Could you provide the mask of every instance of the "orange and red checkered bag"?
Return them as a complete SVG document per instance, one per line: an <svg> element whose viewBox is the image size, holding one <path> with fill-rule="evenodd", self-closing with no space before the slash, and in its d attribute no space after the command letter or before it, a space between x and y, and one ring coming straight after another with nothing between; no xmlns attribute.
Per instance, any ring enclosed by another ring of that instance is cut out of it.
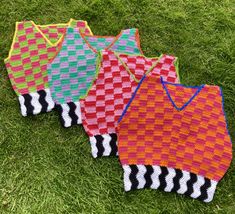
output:
<svg viewBox="0 0 235 214"><path fill-rule="evenodd" d="M220 88L216 86L203 85L198 87L187 87L182 85L165 82L162 78L158 77L145 76L141 81L122 115L122 118L118 126L118 150L120 161L124 171L124 185L126 191L146 188L159 189L169 192L175 192L199 199L205 202L210 202L213 198L217 183L219 182L229 168L232 157L232 146L226 123L226 119L224 114L222 92Z"/></svg>
<svg viewBox="0 0 235 214"><path fill-rule="evenodd" d="M85 129L89 136L93 158L104 156L117 155L117 143L116 128L118 120L142 77L146 73L150 73L151 76L156 76L161 75L166 80L174 83L179 81L177 73L177 58L167 55L163 55L158 58L149 58L139 55L118 54L110 50L102 52L102 59L100 67L98 71L97 77L88 93L86 97L80 101L82 116L82 122Z"/></svg>

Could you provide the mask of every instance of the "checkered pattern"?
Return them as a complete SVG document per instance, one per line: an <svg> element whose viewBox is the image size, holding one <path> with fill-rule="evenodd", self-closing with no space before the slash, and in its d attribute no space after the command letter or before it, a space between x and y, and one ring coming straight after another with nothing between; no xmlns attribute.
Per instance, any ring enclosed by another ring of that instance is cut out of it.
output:
<svg viewBox="0 0 235 214"><path fill-rule="evenodd" d="M52 43L56 43L60 38L66 31L65 25L63 24L58 24L56 25L40 25L38 26L39 28L42 32ZM87 27L87 23L84 21L79 20L75 20L71 19L69 25L72 27L82 29L80 30L86 34L90 35L91 33L90 29Z"/></svg>
<svg viewBox="0 0 235 214"><path fill-rule="evenodd" d="M54 101L58 104L63 104L71 102L75 102L79 100L80 96L86 94L87 89L90 85L93 79L95 74L96 62L96 56L90 48L83 42L83 38L79 34L78 30L74 28L68 28L67 33L60 51L51 64L48 65L48 72L50 88Z"/></svg>
<svg viewBox="0 0 235 214"><path fill-rule="evenodd" d="M90 137L91 145L97 147L99 143L108 145L110 143L104 140L108 138L104 136L98 138L99 135L104 135L116 133L117 122L138 84L130 75L119 59L116 57L114 52L110 51L103 51L102 60L102 64L97 78L89 92L86 98L81 100L81 107L83 126ZM119 54L119 58L125 63L137 80L140 80L146 71L154 64L156 64L150 75L162 74L164 78L172 80L168 75L174 76L174 82L178 81L177 75L172 75L174 64L176 58L170 56L164 55L159 60L156 58L150 59L143 56L135 56L123 54ZM102 156L100 152L93 154L93 157ZM106 148L103 148L105 154L109 154L109 152L105 152ZM100 149L92 148L93 152ZM164 73L160 68L160 65L164 69ZM169 72L165 72L168 68ZM97 140L94 142L95 137ZM107 150L111 150L108 147Z"/></svg>
<svg viewBox="0 0 235 214"><path fill-rule="evenodd" d="M64 26L60 25L43 26L42 24L42 26L38 26L38 27L41 31L52 43L56 43L65 32L66 28Z"/></svg>
<svg viewBox="0 0 235 214"><path fill-rule="evenodd" d="M68 103L75 102L79 102L80 98L84 97L87 93L93 82L96 74L96 61L98 57L97 50L108 47L113 50L121 50L128 53L135 53L139 54L140 50L138 47L138 42L135 37L137 30L135 29L124 30L118 37L107 37L87 36L83 37L83 36L77 29L73 28L68 28L67 31L66 38L65 38L61 49L59 53L52 62L52 63L48 65L49 83L53 99L59 107L61 118L64 113L61 105ZM73 115L77 114L73 111L71 112L69 108L65 111L69 112L69 110ZM61 121L67 121L63 117ZM73 123L68 123L67 123L69 127ZM74 118L69 118L71 122ZM124 44L127 44L123 50ZM61 124L65 126L64 122ZM79 115L75 116L79 118Z"/></svg>
<svg viewBox="0 0 235 214"><path fill-rule="evenodd" d="M190 88L179 85L174 85L165 83L157 77L153 78L147 76L141 85L118 127L118 141L119 139L118 149L120 160L122 165L140 165L163 166L186 171L217 181L221 179L229 167L232 158L231 141L226 126L225 118L223 113L221 93L219 87L206 85L200 88ZM197 94L192 100L191 97L196 93ZM190 98L190 102L184 105ZM180 111L177 107L183 107ZM175 103L176 107L173 106L173 102Z"/></svg>
<svg viewBox="0 0 235 214"><path fill-rule="evenodd" d="M98 51L105 49L108 45L109 46L113 41L114 43L115 37L107 37L91 36L85 36L86 39L91 46L96 48L97 52Z"/></svg>
<svg viewBox="0 0 235 214"><path fill-rule="evenodd" d="M47 88L48 88L48 78L46 68L47 64L55 55L59 48L59 46L50 46L45 40L40 33L31 22L32 21L18 22L16 40L14 41L13 50L10 58L6 61L6 65L13 88L17 94L26 94ZM53 40L60 38L65 31L65 27L62 25L53 25L51 26L39 26L45 34L46 37ZM78 26L82 25L82 21L78 21Z"/></svg>
<svg viewBox="0 0 235 214"><path fill-rule="evenodd" d="M137 79L141 79L143 75L143 70L147 71L148 70L153 66L153 64L157 62L157 64L150 73L149 75L154 77L159 75L162 76L163 80L166 81L173 83L179 83L179 78L177 72L177 66L178 60L176 57L168 55L162 55L160 61L158 61L158 58L147 58L140 55L133 56L129 55L128 58L126 54L121 54L119 55L122 60L128 67L133 74L134 72Z"/></svg>
<svg viewBox="0 0 235 214"><path fill-rule="evenodd" d="M83 38L78 30L74 28L67 28L67 35L64 41L61 49L59 53L55 58L52 63L48 65L48 69L50 86L53 98L57 104L62 104L70 102L75 102L87 94L88 90L91 86L95 76L96 72L96 61L98 54L91 49L90 46L97 50L106 47L109 43L114 42L115 38L107 37L86 36L87 41L91 43L88 44ZM136 30L132 29L123 31L122 34L110 49L114 50L118 50L119 46L118 44L126 44L125 40L129 41L129 40L133 39L132 43L129 44L134 46L132 47L127 46L124 52L131 53L141 53L136 44L135 37L131 34L135 34Z"/></svg>
<svg viewBox="0 0 235 214"><path fill-rule="evenodd" d="M118 40L114 43L110 49L116 51L116 52L127 53L133 53L137 54L142 53L141 48L140 50L140 45L138 29L133 28L131 29L123 30L118 37Z"/></svg>
<svg viewBox="0 0 235 214"><path fill-rule="evenodd" d="M61 44L55 46L51 46L37 29L33 22L28 21L18 23L17 28L16 36L11 54L11 56L6 61L6 65L10 80L11 80L12 86L18 96L37 92L48 88L48 84L47 65L49 61L53 58L59 49ZM38 27L45 35L51 42L55 42L64 34L67 27L61 23L57 25L39 26ZM77 21L73 20L71 23L72 26L86 26L81 30L86 32L89 30L85 24L87 24L83 21Z"/></svg>

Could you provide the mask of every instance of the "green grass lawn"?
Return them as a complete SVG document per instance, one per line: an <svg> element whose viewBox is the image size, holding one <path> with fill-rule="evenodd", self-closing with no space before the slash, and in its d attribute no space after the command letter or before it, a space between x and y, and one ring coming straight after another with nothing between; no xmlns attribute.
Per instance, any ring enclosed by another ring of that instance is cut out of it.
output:
<svg viewBox="0 0 235 214"><path fill-rule="evenodd" d="M180 58L180 72L182 84L195 85L204 83L222 86L225 98L225 110L227 115L229 130L235 143L235 24L235 0L180 0L176 1L168 0L48 0L5 0L0 2L0 110L0 213L94 213L216 213L235 213L235 168L233 160L231 168L219 184L213 201L208 204L172 193L166 193L156 190L142 190L125 193L123 188L122 171L117 158L110 158L92 159L88 139L82 127L78 126L67 129L61 128L56 112L25 118L20 115L17 98L11 87L4 64L3 59L7 57L14 31L15 21L32 20L39 24L66 22L71 18L87 20L94 34L107 35L117 35L122 28L139 27L142 49L147 56L153 56L162 53L174 54Z"/></svg>

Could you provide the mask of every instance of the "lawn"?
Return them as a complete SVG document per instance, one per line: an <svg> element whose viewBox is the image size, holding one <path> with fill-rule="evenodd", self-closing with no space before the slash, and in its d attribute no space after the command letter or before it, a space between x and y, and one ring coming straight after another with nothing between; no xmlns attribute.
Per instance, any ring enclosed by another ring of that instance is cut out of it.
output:
<svg viewBox="0 0 235 214"><path fill-rule="evenodd" d="M139 28L142 48L146 56L154 56L163 53L173 54L179 57L181 81L185 85L213 84L222 86L225 98L225 109L228 120L228 125L234 144L235 140L235 14L235 0L221 0L174 0L88 0L84 1L78 0L5 0L0 3L0 125L0 213L92 213L208 213L235 213L235 167L233 162L228 172L219 184L213 201L208 204L172 193L166 193L156 190L142 190L125 193L123 188L122 171L117 158L108 158L92 159L90 152L90 145L82 126L78 126L67 129L61 127L56 112L25 118L20 115L17 98L11 87L4 64L3 59L7 57L14 32L15 22L23 20L33 20L39 24L66 22L71 18L87 20L94 34L107 35L117 35L121 29L133 27Z"/></svg>

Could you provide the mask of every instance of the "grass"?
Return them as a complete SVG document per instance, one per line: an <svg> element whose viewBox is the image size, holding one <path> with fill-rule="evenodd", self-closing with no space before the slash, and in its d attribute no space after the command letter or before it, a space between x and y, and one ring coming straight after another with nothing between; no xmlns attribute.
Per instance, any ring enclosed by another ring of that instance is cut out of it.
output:
<svg viewBox="0 0 235 214"><path fill-rule="evenodd" d="M137 27L140 31L142 49L148 57L162 53L174 54L180 58L180 72L182 84L195 85L204 83L222 86L225 98L225 110L227 115L229 129L234 143L235 139L235 42L235 2L227 0L193 0L166 1L162 0L89 0L85 1L77 0L5 0L0 3L0 47L1 53L0 72L0 213L134 213L235 213L235 172L234 161L225 177L219 184L213 202L206 204L177 194L151 190L135 191L126 194L123 189L122 170L116 158L105 158L94 160L91 156L87 137L81 126L64 129L59 125L57 113L53 112L33 117L24 118L20 115L16 96L11 88L3 61L3 58L7 57L14 31L14 22L22 20L33 20L39 24L63 22L67 22L70 17L87 20L94 33L102 35L116 35L122 28Z"/></svg>

